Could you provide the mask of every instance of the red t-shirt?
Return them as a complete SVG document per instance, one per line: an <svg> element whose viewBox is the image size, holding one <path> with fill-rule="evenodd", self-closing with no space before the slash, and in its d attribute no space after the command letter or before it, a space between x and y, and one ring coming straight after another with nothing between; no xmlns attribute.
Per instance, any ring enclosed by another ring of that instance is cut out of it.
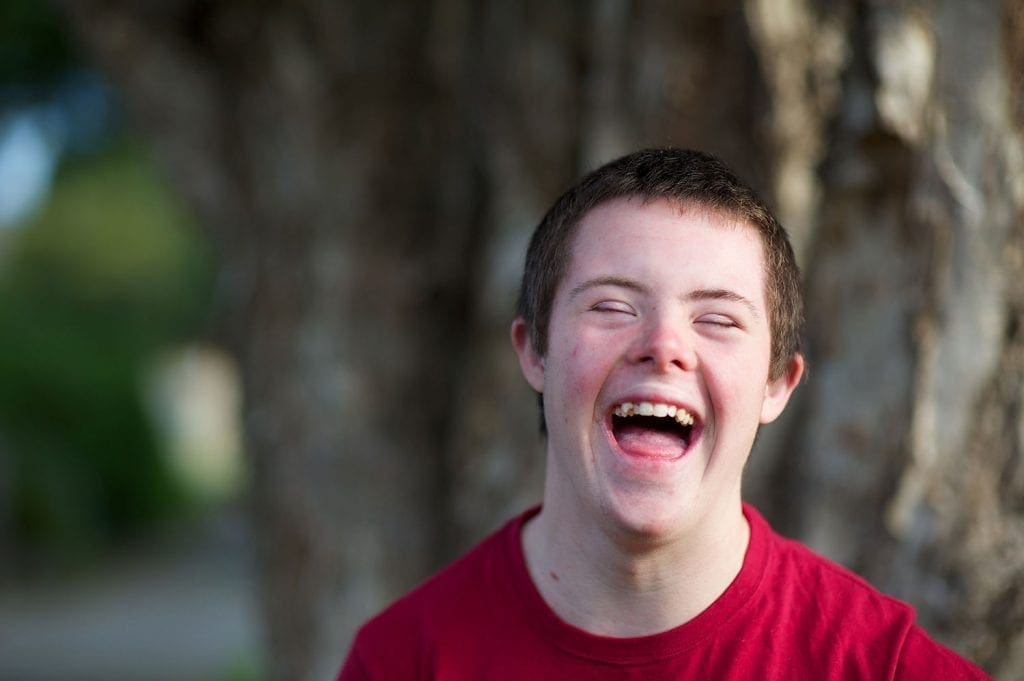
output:
<svg viewBox="0 0 1024 681"><path fill-rule="evenodd" d="M835 680L919 679L929 681L990 678L970 663L930 639L915 623L912 607L879 592L853 573L774 533L753 507L743 507L751 528L750 542L741 571L724 593L699 616L669 631L637 638L618 638L592 635L561 620L545 603L528 574L520 539L522 525L538 510L527 511L363 626L338 677L339 681L371 679L486 679L490 680L593 679Z"/></svg>

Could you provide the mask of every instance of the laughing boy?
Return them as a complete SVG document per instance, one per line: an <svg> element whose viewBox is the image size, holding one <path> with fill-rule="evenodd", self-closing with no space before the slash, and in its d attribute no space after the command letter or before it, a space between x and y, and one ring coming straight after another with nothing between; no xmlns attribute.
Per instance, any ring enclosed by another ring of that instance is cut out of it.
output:
<svg viewBox="0 0 1024 681"><path fill-rule="evenodd" d="M855 575L774 532L756 510L741 501L741 477L759 425L778 418L803 375L804 361L800 349L803 315L799 272L785 231L751 189L715 158L696 151L667 149L636 152L597 169L563 195L538 225L528 251L512 341L524 378L542 398L547 458L543 505L524 513L366 624L358 633L339 680L368 679L844 679L985 679L983 672L931 639L915 622L912 607L879 592Z"/></svg>

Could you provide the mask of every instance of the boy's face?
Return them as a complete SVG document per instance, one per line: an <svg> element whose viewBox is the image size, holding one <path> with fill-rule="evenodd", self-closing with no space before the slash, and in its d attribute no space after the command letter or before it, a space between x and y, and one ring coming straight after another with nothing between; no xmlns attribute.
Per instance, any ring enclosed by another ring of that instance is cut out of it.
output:
<svg viewBox="0 0 1024 681"><path fill-rule="evenodd" d="M524 321L516 320L511 331L525 377L536 390L543 392L548 436L548 470L544 505L646 537L668 538L738 506L741 474L759 424L773 420L783 409L802 372L802 359L796 356L785 376L769 382L770 318L766 304L762 244L756 230L702 210L685 210L666 200L619 199L597 206L578 225L566 274L556 290L551 313L546 357L533 352Z"/></svg>

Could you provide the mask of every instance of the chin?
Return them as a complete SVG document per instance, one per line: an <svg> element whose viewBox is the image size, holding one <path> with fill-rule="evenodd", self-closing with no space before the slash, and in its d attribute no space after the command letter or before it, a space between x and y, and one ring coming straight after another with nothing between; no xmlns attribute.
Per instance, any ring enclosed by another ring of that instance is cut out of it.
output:
<svg viewBox="0 0 1024 681"><path fill-rule="evenodd" d="M678 494L667 498L663 495L654 495L648 494L632 496L616 499L611 510L612 521L622 535L634 541L648 545L664 543L676 537L685 530L687 524L684 504L680 503Z"/></svg>

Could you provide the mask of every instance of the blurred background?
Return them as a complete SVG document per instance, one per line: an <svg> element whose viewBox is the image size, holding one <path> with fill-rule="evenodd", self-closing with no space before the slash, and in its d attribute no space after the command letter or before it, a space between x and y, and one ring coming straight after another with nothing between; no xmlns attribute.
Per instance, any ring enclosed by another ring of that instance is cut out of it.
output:
<svg viewBox="0 0 1024 681"><path fill-rule="evenodd" d="M5 0L0 11L0 679L261 678L260 644L251 541L243 506L248 470L242 456L239 379L236 364L216 338L212 312L218 264L209 239L182 200L172 192L145 139L127 118L123 99L84 54L54 6L27 0Z"/></svg>
<svg viewBox="0 0 1024 681"><path fill-rule="evenodd" d="M732 2L592 0L561 3L436 0L426 2L175 0L3 1L0 5L0 679L327 679L338 670L358 623L539 497L542 456L533 397L519 375L506 338L526 242L545 209L578 175L642 146L692 146L718 154L761 191L788 228L805 271L810 375L781 421L762 433L747 471L746 494L781 532L796 536L914 605L928 630L1002 679L1024 679L1024 1L737 0Z"/></svg>

